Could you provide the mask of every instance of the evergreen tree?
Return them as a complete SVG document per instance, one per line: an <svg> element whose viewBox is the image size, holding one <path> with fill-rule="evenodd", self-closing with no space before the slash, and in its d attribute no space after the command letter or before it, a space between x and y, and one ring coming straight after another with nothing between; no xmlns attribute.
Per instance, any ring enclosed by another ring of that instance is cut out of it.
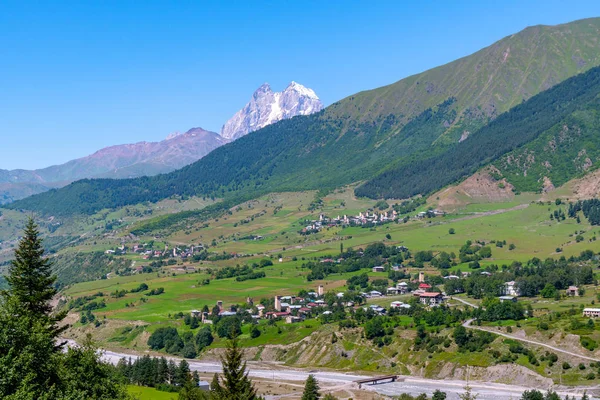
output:
<svg viewBox="0 0 600 400"><path fill-rule="evenodd" d="M187 382L191 380L191 377L189 365L187 361L183 360L182 360L179 365L176 372L176 378L175 385L183 387Z"/></svg>
<svg viewBox="0 0 600 400"><path fill-rule="evenodd" d="M210 388L213 389L212 397L216 400L260 400L256 390L248 376L246 370L246 364L243 360L243 352L239 347L238 341L235 337L228 341L225 356L221 358L223 370L223 379L221 383L216 375Z"/></svg>
<svg viewBox="0 0 600 400"><path fill-rule="evenodd" d="M160 384L165 384L168 382L169 378L169 370L168 363L165 357L161 357L159 361L158 362L157 369L156 373L157 375L156 381Z"/></svg>
<svg viewBox="0 0 600 400"><path fill-rule="evenodd" d="M188 382L179 392L178 400L212 400L213 397L209 394L203 391L196 386L192 382Z"/></svg>
<svg viewBox="0 0 600 400"><path fill-rule="evenodd" d="M63 373L62 380L65 387L64 391L69 399L107 399L122 400L129 399L126 389L123 385L116 384L120 379L117 375L117 370L110 365L102 362L96 348L91 341L89 334L82 346L69 348L63 362Z"/></svg>
<svg viewBox="0 0 600 400"><path fill-rule="evenodd" d="M44 251L38 229L33 219L29 218L23 233L23 237L14 253L15 259L11 262L6 279L10 286L10 295L14 296L21 305L23 311L33 316L49 316L52 310L50 301L57 292L52 285L56 282L56 277L52 275L50 259L44 258Z"/></svg>
<svg viewBox="0 0 600 400"><path fill-rule="evenodd" d="M459 394L459 398L462 400L476 400L478 396L478 394L474 393L472 393L472 388L468 385L464 386L465 392L461 394Z"/></svg>
<svg viewBox="0 0 600 400"><path fill-rule="evenodd" d="M315 377L311 373L308 377L305 383L303 394L300 400L318 400L320 397L319 389L320 389L318 382Z"/></svg>
<svg viewBox="0 0 600 400"><path fill-rule="evenodd" d="M443 392L438 389L436 389L433 394L432 399L433 400L445 400L447 396L445 392Z"/></svg>
<svg viewBox="0 0 600 400"><path fill-rule="evenodd" d="M0 398L9 400L34 399L38 400L63 399L76 400L123 399L127 396L124 388L116 374L117 369L101 361L91 341L86 341L82 347L62 352L62 346L55 344L63 328L58 328L57 323L64 318L64 312L53 316L50 301L56 292L52 286L55 280L51 272L51 263L45 258L38 230L33 220L29 219L23 237L15 251L15 259L10 266L8 278L9 288L0 295Z"/></svg>

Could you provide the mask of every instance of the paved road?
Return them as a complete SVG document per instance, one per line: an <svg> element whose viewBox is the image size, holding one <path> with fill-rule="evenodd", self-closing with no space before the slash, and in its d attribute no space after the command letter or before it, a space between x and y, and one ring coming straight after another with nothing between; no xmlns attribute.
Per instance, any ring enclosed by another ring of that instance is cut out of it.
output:
<svg viewBox="0 0 600 400"><path fill-rule="evenodd" d="M289 369L279 364L260 364L249 362L248 366L249 376L263 380L298 382L304 382L309 374L313 374L318 380L324 383L335 385L336 389L344 389L357 388L353 381L366 378L368 376L336 372L312 370L303 370ZM405 393L416 395L423 393L430 395L437 389L447 392L448 400L458 400L460 394L464 392L465 381L455 380L441 380L425 379L407 376L402 376L397 382L374 385L363 385L363 389L377 392L386 395L398 395ZM531 388L520 386L489 383L471 382L470 385L475 393L479 393L478 400L501 400L518 399L523 392ZM201 373L210 374L221 372L221 364L216 362L198 362L188 360L191 369ZM105 351L103 357L106 361L116 364L122 357L135 359L139 356L134 355ZM573 389L559 393L562 397L566 395L580 397L584 390ZM283 398L287 396L278 396L270 399Z"/></svg>
<svg viewBox="0 0 600 400"><path fill-rule="evenodd" d="M453 300L455 300L460 302L468 306L475 308L479 308L479 306L475 304L469 302L460 298L451 296L450 298Z"/></svg>
<svg viewBox="0 0 600 400"><path fill-rule="evenodd" d="M508 334L486 327L475 326L471 325L474 320L470 319L465 322L463 326L467 328L472 329L483 331L487 331L496 334L500 336L519 341L551 349L551 350L572 356L591 361L600 361L600 359L583 355L559 348L540 342Z"/></svg>

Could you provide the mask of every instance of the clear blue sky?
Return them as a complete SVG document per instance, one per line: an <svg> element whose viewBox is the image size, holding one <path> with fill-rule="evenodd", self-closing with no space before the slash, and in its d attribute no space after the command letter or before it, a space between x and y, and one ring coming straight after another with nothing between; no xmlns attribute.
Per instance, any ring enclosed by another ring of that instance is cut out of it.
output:
<svg viewBox="0 0 600 400"><path fill-rule="evenodd" d="M0 169L39 168L87 155L105 146L147 140L160 140L172 132L199 126L219 132L222 123L246 103L255 89L264 82L270 82L274 90L281 90L293 79L314 89L326 105L358 91L378 87L471 53L530 25L563 23L582 18L600 16L600 1L554 0L528 1L363 1L342 0L322 1L213 1L119 1L1 1L0 9Z"/></svg>

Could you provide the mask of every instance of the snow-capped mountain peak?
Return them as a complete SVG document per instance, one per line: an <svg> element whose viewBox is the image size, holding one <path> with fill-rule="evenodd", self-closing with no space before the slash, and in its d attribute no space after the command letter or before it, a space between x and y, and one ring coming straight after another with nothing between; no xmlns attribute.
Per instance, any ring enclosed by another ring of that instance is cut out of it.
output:
<svg viewBox="0 0 600 400"><path fill-rule="evenodd" d="M249 103L248 103L229 120L225 123L221 131L221 136L227 139L234 140L251 132L262 128L278 121L300 115L308 115L321 110L323 105L314 91L296 82L292 81L283 92L273 92L269 84L265 83L258 88L254 93Z"/></svg>

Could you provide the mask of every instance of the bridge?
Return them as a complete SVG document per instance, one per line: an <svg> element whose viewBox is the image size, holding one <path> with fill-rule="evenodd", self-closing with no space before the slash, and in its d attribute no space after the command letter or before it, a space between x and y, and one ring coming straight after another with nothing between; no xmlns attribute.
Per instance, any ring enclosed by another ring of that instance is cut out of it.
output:
<svg viewBox="0 0 600 400"><path fill-rule="evenodd" d="M383 376L380 376L363 379L352 381L358 385L360 389L363 384L371 384L375 385L381 383L386 383L381 381L385 381L394 382L399 379L398 375L387 375Z"/></svg>

